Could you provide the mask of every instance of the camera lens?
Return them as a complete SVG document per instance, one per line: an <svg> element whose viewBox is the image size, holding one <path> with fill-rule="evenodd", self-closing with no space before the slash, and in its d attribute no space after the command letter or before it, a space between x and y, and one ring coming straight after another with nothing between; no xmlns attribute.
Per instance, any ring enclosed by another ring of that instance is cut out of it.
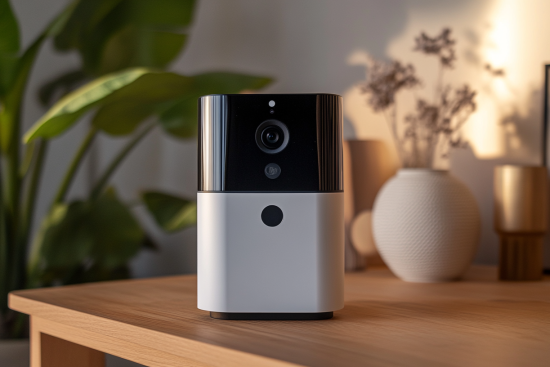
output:
<svg viewBox="0 0 550 367"><path fill-rule="evenodd" d="M277 132L267 132L266 135L266 139L269 143L273 144L276 143L279 138L279 136Z"/></svg>
<svg viewBox="0 0 550 367"><path fill-rule="evenodd" d="M279 148L282 144L284 139L284 133L280 127L272 125L267 127L262 131L261 136L262 143L269 149L275 149Z"/></svg>
<svg viewBox="0 0 550 367"><path fill-rule="evenodd" d="M289 142L290 135L287 126L282 122L274 119L270 119L262 122L256 129L255 138L258 148L262 151L269 154L277 154L286 148Z"/></svg>

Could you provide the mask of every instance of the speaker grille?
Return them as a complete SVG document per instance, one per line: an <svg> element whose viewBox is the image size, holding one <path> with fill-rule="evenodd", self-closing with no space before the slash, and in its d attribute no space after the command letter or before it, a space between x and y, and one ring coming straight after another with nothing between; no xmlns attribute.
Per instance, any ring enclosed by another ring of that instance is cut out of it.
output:
<svg viewBox="0 0 550 367"><path fill-rule="evenodd" d="M342 169L343 165L342 146L343 114L342 101L342 97L335 95L317 95L317 135L319 178L319 191L339 191L343 190L343 174Z"/></svg>

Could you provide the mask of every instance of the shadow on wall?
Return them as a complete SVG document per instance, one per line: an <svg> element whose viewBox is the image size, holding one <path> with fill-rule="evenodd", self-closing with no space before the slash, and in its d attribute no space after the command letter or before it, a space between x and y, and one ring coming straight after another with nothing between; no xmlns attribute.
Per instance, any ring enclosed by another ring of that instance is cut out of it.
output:
<svg viewBox="0 0 550 367"><path fill-rule="evenodd" d="M508 163L539 164L541 144L540 133L542 117L542 96L540 87L529 90L521 90L522 86L514 85L509 76L509 70L505 67L491 63L491 53L498 52L501 47L488 37L471 28L467 28L460 36L465 45L461 52L461 59L470 69L478 71L470 77L475 77L476 81L478 112L470 123L465 132L469 139L477 159L491 159L506 158ZM495 27L486 23L484 32L489 33L494 32Z"/></svg>
<svg viewBox="0 0 550 367"><path fill-rule="evenodd" d="M538 165L542 163L542 112L543 108L542 104L543 96L541 89L533 89L530 94L528 99L529 103L527 115L522 115L519 111L519 106L513 106L513 111L501 118L501 125L504 132L504 148L503 157L509 157L511 164L515 160L525 164L529 164Z"/></svg>
<svg viewBox="0 0 550 367"><path fill-rule="evenodd" d="M499 156L493 159L480 159L470 146L464 150L453 150L450 159L451 171L468 186L476 198L478 203L483 224L479 249L475 259L475 263L494 264L498 261L498 237L493 228L493 174L495 166L507 164L528 165L540 165L541 149L542 94L540 89L534 89L530 94L528 110L528 115L521 114L517 104L506 107L513 112L501 116L497 121L500 152ZM550 267L550 236L547 236L545 252L546 258L545 265ZM495 104L499 101L495 98Z"/></svg>
<svg viewBox="0 0 550 367"><path fill-rule="evenodd" d="M476 262L485 263L495 263L498 258L498 238L493 229L493 172L495 166L505 164L532 165L540 165L542 156L542 128L543 94L541 88L533 88L529 91L521 93L512 84L504 68L496 68L487 63L482 57L482 50L498 46L484 43L482 37L472 29L468 29L464 34L467 46L463 54L464 60L471 65L484 68L490 75L495 76L495 80L490 81L484 80L481 85L481 93L487 97L486 102L493 105L492 111L486 116L495 118L494 140L493 145L495 149L490 155L497 156L493 159L481 159L475 156L472 151L466 152L454 151L452 159L452 172L465 181L472 190L479 203L484 224L481 236L481 246L476 258ZM545 266L550 268L550 235L546 235L545 245ZM475 130L470 128L470 138L476 139ZM483 144L485 139L478 142ZM476 172L475 176L470 174Z"/></svg>

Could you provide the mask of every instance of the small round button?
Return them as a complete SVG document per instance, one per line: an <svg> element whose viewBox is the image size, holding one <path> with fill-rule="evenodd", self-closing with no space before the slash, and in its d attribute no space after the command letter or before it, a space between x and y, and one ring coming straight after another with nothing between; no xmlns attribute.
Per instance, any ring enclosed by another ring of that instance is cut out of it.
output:
<svg viewBox="0 0 550 367"><path fill-rule="evenodd" d="M270 205L266 207L265 207L262 212L261 214L261 218L264 224L268 226L273 227L277 226L282 222L283 218L283 214L282 210L278 207L274 205Z"/></svg>
<svg viewBox="0 0 550 367"><path fill-rule="evenodd" d="M264 172L267 177L271 179L275 179L278 178L281 172L281 168L276 164L274 163L270 163L265 167Z"/></svg>

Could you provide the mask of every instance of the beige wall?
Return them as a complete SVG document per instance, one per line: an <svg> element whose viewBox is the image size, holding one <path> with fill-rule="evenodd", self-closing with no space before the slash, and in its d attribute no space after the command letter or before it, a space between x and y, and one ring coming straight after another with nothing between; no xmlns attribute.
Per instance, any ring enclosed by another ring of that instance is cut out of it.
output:
<svg viewBox="0 0 550 367"><path fill-rule="evenodd" d="M550 60L550 43L544 35L550 31L550 25L543 16L550 6L549 2L533 0L525 1L504 0L500 1L436 2L427 7L428 2L409 2L408 13L404 28L388 42L385 50L386 56L414 63L424 82L425 90L416 93L430 99L437 76L437 61L412 51L414 37L421 29L434 35L444 26L451 27L457 40L457 61L455 69L445 75L445 80L455 85L467 83L479 92L476 98L478 108L464 127L464 135L470 143L470 149L453 151L449 162L450 170L470 187L477 199L482 216L483 226L480 248L476 258L476 262L494 264L498 257L498 239L492 228L492 172L495 165L505 163L536 165L541 163L542 101L543 63ZM373 114L365 104L357 89L352 87L345 92L347 115L355 128L357 136L364 138L381 138L392 144L389 131L382 116ZM412 109L413 97L404 93L397 98L401 117ZM484 68L487 63L505 70L505 77L493 77ZM546 247L546 264L550 267L550 247ZM358 48L354 53L370 52L369 48L364 49Z"/></svg>
<svg viewBox="0 0 550 367"><path fill-rule="evenodd" d="M497 258L497 240L492 230L492 167L499 162L537 163L540 142L541 74L543 61L550 60L550 46L545 34L550 34L550 23L543 18L550 8L550 3L534 0L520 2L511 0L460 1L334 0L202 0L199 4L189 45L182 57L172 67L179 72L192 73L210 70L232 70L273 76L277 81L265 91L277 93L322 92L338 93L345 96L346 119L345 132L347 137L383 139L391 143L384 120L370 111L355 86L364 78L364 68L349 61L353 54L367 52L378 58L397 58L414 63L428 88L433 84L435 61L412 52L412 39L421 29L433 34L445 26L451 26L458 41L458 64L448 80L454 83L469 83L479 91L478 110L464 130L471 141L471 149L453 152L450 170L469 186L477 198L483 218L482 240L476 262L495 263ZM194 142L178 142L157 132L144 142L115 177L115 183L125 197L131 199L142 188L157 187L184 195L195 196L196 146ZM192 228L176 235L166 236L151 227L154 235L162 245L162 252L141 254L133 263L137 276L181 273L195 271L196 233ZM42 193L51 194L77 145L85 126L79 126L55 141L51 150ZM13 2L24 26L24 41L28 41L66 1L60 0L18 0ZM121 143L120 139L103 138L94 149L94 159L81 173L72 194L78 196L87 191L89 183ZM32 89L50 76L75 64L77 55L55 56L49 46L43 50L31 84ZM506 79L493 80L482 67L485 62L506 68ZM28 126L40 116L41 110L29 94L25 117ZM410 109L412 99L404 95L399 97L400 111ZM39 206L43 212L48 202L43 198ZM150 226L151 221L139 213Z"/></svg>

